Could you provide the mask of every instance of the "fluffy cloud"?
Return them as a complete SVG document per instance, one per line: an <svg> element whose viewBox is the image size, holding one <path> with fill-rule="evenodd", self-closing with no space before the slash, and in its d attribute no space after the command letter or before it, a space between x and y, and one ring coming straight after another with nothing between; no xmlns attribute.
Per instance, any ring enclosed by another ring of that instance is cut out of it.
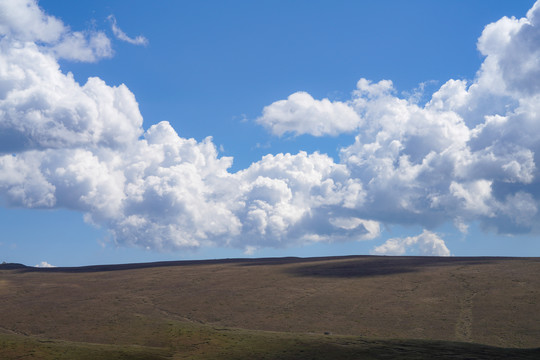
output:
<svg viewBox="0 0 540 360"><path fill-rule="evenodd" d="M435 233L425 230L420 235L411 237L401 238L393 238L389 239L383 244L373 249L372 254L379 255L412 255L435 256L451 256L449 249L446 246L444 241Z"/></svg>
<svg viewBox="0 0 540 360"><path fill-rule="evenodd" d="M316 100L309 94L305 92L298 92L289 96L287 100L279 100L264 108L262 116L256 120L258 123L264 126L273 133L280 136L288 132L298 135L303 134L310 134L315 136L334 135L345 132L351 132L357 129L361 122L361 118L359 116L350 105L342 102L332 102L328 99Z"/></svg>
<svg viewBox="0 0 540 360"><path fill-rule="evenodd" d="M33 43L14 44L3 40L0 45L0 152L14 152L23 150L56 148L61 149L86 146L124 147L135 142L141 133L142 118L138 110L138 106L132 93L123 85L111 88L98 78L90 78L84 86L80 86L73 78L71 74L66 75L61 72L54 57L44 53Z"/></svg>
<svg viewBox="0 0 540 360"><path fill-rule="evenodd" d="M465 219L478 222L501 233L515 233L535 231L538 222L539 188L537 165L540 159L540 136L538 131L540 95L540 66L537 60L540 55L540 6L537 2L524 19L504 18L486 27L478 41L478 49L486 57L474 81L450 80L434 93L430 101L423 105L418 104L416 99L399 98L390 80L374 82L364 79L359 80L350 100L345 103L327 103L326 108L345 105L357 114L357 135L353 144L341 150L341 164L345 164L353 179L361 184L365 195L364 203L355 207L355 216L386 223L415 223L430 228L451 220L462 231L466 231ZM330 128L333 123L340 123L340 119L307 115L290 120L292 116L286 110L295 106L290 99L274 103L265 109L259 121L279 134L286 130L316 134L304 129L310 127L314 118L318 119L317 129ZM317 135L349 131L332 128L332 131L319 131ZM275 108L282 111L273 111L268 120L266 112ZM307 103L318 102L310 99Z"/></svg>
<svg viewBox="0 0 540 360"><path fill-rule="evenodd" d="M55 266L50 264L45 261L44 261L40 262L41 263L35 265L35 267L44 268L53 268L57 266Z"/></svg>
<svg viewBox="0 0 540 360"><path fill-rule="evenodd" d="M379 234L378 223L365 220L354 216L354 209L362 204L365 196L361 184L351 178L348 170L343 164L336 164L326 155L316 153L309 155L303 151L295 155L287 154L267 155L260 161L251 165L249 168L231 176L239 181L241 195L235 202L239 207L238 215L242 222L243 235L238 239L243 243L257 239L257 246L271 246L277 243L285 245L289 242L299 240L304 242L333 241L344 238L369 239Z"/></svg>
<svg viewBox="0 0 540 360"><path fill-rule="evenodd" d="M380 224L414 223L430 229L450 220L464 233L470 220L503 233L535 232L538 222L540 137L538 130L540 65L534 61L540 48L537 23L540 7L535 5L524 19L503 19L486 27L477 45L486 58L474 81L448 80L425 105L398 97L391 81L359 80L349 102L317 100L302 91L266 107L257 121L278 136L287 133L321 136L356 131L355 142L340 151L340 163L321 153L270 154L235 174L229 171L233 159L220 156L210 137L200 142L182 137L165 121L144 129L135 97L126 86L111 87L99 78L90 78L83 86L59 70L58 58L93 61L111 54L106 35L73 32L56 18L44 14L33 1L0 1L0 186L0 195L6 205L39 208L61 207L83 212L86 221L107 228L118 243L168 250L214 245L239 247L251 254L259 248L320 241L369 240L380 236ZM424 255L450 255L442 239L428 230L417 236L390 240L373 251L382 254L404 254L411 248Z"/></svg>
<svg viewBox="0 0 540 360"><path fill-rule="evenodd" d="M540 5L537 1L528 12L526 18L518 19L505 17L494 23L487 25L478 41L478 49L486 58L482 66L480 74L480 81L493 86L495 91L517 95L529 96L536 94L540 91L540 85L537 80L540 75L540 68L537 60L540 53L540 49L538 45L540 14Z"/></svg>
<svg viewBox="0 0 540 360"><path fill-rule="evenodd" d="M24 20L11 18L13 25L5 26L0 55L0 193L6 205L34 208L60 207L84 212L86 222L106 227L119 244L128 244L163 249L194 248L206 245L236 246L250 251L263 246L283 246L293 242L318 241L331 241L355 236L359 239L372 238L379 233L378 223L344 212L341 208L352 209L363 201L362 185L351 178L346 166L337 164L326 155L305 153L268 155L245 170L232 174L228 170L232 163L232 158L220 157L210 137L201 142L180 137L168 122L157 123L143 132L142 119L135 97L125 86L111 87L99 78L90 78L83 86L76 82L71 74L61 73L57 60L59 40L77 36L56 19L42 13L33 1L26 3L25 8L7 2L3 4L12 16L18 11L26 12L36 26L51 27L50 36L41 38L29 29L16 27ZM44 47L36 43L46 40L54 45Z"/></svg>
<svg viewBox="0 0 540 360"><path fill-rule="evenodd" d="M52 43L58 40L65 31L65 27L61 21L54 17L46 14L41 11L34 0L4 0L0 2L0 33L22 41L39 41L47 43Z"/></svg>
<svg viewBox="0 0 540 360"><path fill-rule="evenodd" d="M22 43L38 43L43 51L53 54L57 57L71 60L93 62L101 58L112 57L112 51L110 41L103 32L73 32L58 19L43 12L34 0L1 0L0 5L0 35L6 36L1 42L11 42L2 46L16 46Z"/></svg>

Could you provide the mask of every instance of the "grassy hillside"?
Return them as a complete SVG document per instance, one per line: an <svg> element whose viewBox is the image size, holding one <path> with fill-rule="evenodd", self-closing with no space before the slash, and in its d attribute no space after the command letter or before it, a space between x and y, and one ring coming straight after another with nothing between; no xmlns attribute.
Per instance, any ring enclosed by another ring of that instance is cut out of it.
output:
<svg viewBox="0 0 540 360"><path fill-rule="evenodd" d="M0 354L3 359L55 359L66 360L81 359L96 360L135 359L161 360L170 359L236 359L240 360L265 359L311 359L325 360L330 359L451 359L505 359L538 359L540 351L532 349L504 349L475 344L419 340L376 340L347 336L283 333L221 328L177 322L168 323L169 330L160 334L168 344L160 348L147 346L99 344L58 340L48 340L37 337L29 336L0 334Z"/></svg>
<svg viewBox="0 0 540 360"><path fill-rule="evenodd" d="M540 258L470 258L364 257L251 259L154 263L68 268L37 269L10 264L0 266L0 358L27 359L246 359L250 358L285 359L379 359L390 358L418 359L434 357L451 359L540 358L539 349L526 349L540 347L540 278Z"/></svg>

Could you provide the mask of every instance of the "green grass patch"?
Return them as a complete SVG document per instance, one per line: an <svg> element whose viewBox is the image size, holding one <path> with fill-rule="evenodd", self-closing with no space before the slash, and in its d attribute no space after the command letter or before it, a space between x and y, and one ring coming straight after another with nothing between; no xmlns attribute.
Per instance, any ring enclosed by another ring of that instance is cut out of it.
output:
<svg viewBox="0 0 540 360"><path fill-rule="evenodd" d="M49 360L47 359L64 360L125 360L129 359L138 360L159 360L170 359L172 354L169 349L143 347L135 345L121 345L97 344L56 340L50 340L21 335L4 334L0 334L0 359L16 359L21 360L32 359Z"/></svg>
<svg viewBox="0 0 540 360"><path fill-rule="evenodd" d="M95 360L146 359L150 360L179 359L205 360L214 359L241 360L255 359L268 360L279 359L283 360L354 359L461 359L540 359L540 349L507 349L467 343L417 340L377 340L346 336L259 331L216 327L200 324L176 321L170 321L163 327L162 340L169 345L162 348L126 345L97 344L44 339L36 337L10 334L0 334L0 359L38 359Z"/></svg>

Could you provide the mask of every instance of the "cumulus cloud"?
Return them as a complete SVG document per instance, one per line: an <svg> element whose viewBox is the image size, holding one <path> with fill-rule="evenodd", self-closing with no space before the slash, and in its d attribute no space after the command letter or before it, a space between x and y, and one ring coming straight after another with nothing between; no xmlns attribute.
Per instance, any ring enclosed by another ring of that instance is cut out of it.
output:
<svg viewBox="0 0 540 360"><path fill-rule="evenodd" d="M424 230L420 235L403 238L393 238L389 239L383 244L374 248L371 254L380 255L412 255L435 256L451 256L449 249L446 246L444 240L434 233L426 230Z"/></svg>
<svg viewBox="0 0 540 360"><path fill-rule="evenodd" d="M123 31L118 27L116 19L112 14L108 18L111 23L111 27L114 35L118 39L129 43L135 45L147 45L148 41L145 37L140 35L134 38L130 37Z"/></svg>
<svg viewBox="0 0 540 360"><path fill-rule="evenodd" d="M160 122L143 131L142 118L134 95L123 85L111 87L99 78L91 78L83 85L76 82L71 74L62 74L55 54L34 41L16 42L7 31L0 53L0 193L6 205L33 208L59 207L83 212L87 222L108 228L117 243L152 247L163 250L216 245L240 247L249 252L263 246L285 246L293 242L330 241L356 235L359 239L372 237L378 233L378 224L344 212L341 208L352 209L363 201L362 185L352 179L346 167L336 163L327 155L306 153L269 155L239 173L229 173L233 158L219 156L210 136L201 142L180 137L168 122ZM29 3L29 11L39 10L34 3ZM51 22L57 21L40 14Z"/></svg>
<svg viewBox="0 0 540 360"><path fill-rule="evenodd" d="M305 92L297 92L289 96L287 100L279 100L264 108L262 116L257 119L257 122L267 128L274 134L281 136L288 132L298 135L305 134L310 134L315 136L332 135L336 135L345 132L351 132L359 127L361 120L359 116L349 104L337 101L333 102L327 99L318 100L314 99L311 95Z"/></svg>
<svg viewBox="0 0 540 360"><path fill-rule="evenodd" d="M504 233L536 232L538 223L540 134L538 130L540 93L536 87L540 66L534 60L540 48L537 23L540 7L535 5L524 19L505 18L487 26L477 44L485 59L474 80L448 80L422 106L416 98L401 99L390 80L374 82L360 78L348 102L318 100L301 91L267 106L257 121L276 135L291 134L334 135L350 131L357 134L353 143L341 150L339 163L321 153L270 154L237 173L229 172L233 158L219 156L211 137L198 141L180 136L167 121L154 124L144 131L137 101L126 85L111 87L97 77L81 85L71 75L60 72L58 57L91 61L111 55L106 35L74 33L57 19L46 14L32 1L0 1L0 186L1 201L8 206L39 208L60 207L82 212L87 222L107 228L117 243L166 250L216 245L243 248L248 255L261 248L325 241L370 240L379 237L382 224L418 224L430 230L449 220L464 234L470 221L478 221L485 227ZM428 230L418 236L391 240L373 250L377 253L408 253L409 247L422 254L449 255L443 240ZM519 73L512 72L512 63L520 67Z"/></svg>
<svg viewBox="0 0 540 360"><path fill-rule="evenodd" d="M43 261L41 262L40 263L35 265L35 267L42 268L53 268L57 266L52 265L45 261Z"/></svg>
<svg viewBox="0 0 540 360"><path fill-rule="evenodd" d="M344 164L355 181L362 185L365 201L354 209L357 217L387 223L417 223L429 229L451 220L461 232L467 232L467 221L479 220L486 228L491 228L501 233L537 232L539 192L537 163L540 159L540 136L538 130L540 65L537 60L540 55L540 6L537 2L524 19L504 18L487 26L478 41L478 49L486 58L473 81L451 79L441 86L423 106L413 97L400 99L390 79L374 82L361 78L349 101L344 103L325 100L327 108L345 105L357 114L357 135L353 144L341 149L340 164ZM331 131L301 130L310 127L314 118L318 119L316 129L323 129L350 117L335 113L335 117L319 117L302 113L296 118L293 94L288 100L282 100L267 107L258 121L278 134L288 131L317 135L348 131L335 128ZM308 104L316 102L307 94L302 94Z"/></svg>
<svg viewBox="0 0 540 360"><path fill-rule="evenodd" d="M94 62L102 58L111 57L113 52L108 37L102 32L97 31L77 32L72 31L58 19L43 12L38 6L35 0L1 0L0 5L0 34L3 38L0 45L4 47L28 46L28 43L37 44L42 51L52 54L56 57L70 60L90 62Z"/></svg>
<svg viewBox="0 0 540 360"><path fill-rule="evenodd" d="M37 5L35 1L29 0L1 0L0 5L0 33L3 35L8 35L21 41L38 41L48 43L52 43L58 40L66 30L62 22L58 19L52 16L45 14Z"/></svg>
<svg viewBox="0 0 540 360"><path fill-rule="evenodd" d="M94 145L115 148L131 144L140 136L142 120L133 94L123 85L111 88L98 78L90 78L84 86L80 86L73 78L71 74L66 75L61 72L55 58L49 54L45 54L33 43L26 43L17 45L0 43L0 153L13 152L35 149L62 149Z"/></svg>

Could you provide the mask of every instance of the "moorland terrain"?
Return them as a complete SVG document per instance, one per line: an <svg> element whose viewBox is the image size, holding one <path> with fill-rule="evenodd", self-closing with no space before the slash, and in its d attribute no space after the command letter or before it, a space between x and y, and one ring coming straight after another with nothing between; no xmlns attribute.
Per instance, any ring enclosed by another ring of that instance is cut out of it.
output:
<svg viewBox="0 0 540 360"><path fill-rule="evenodd" d="M236 259L93 266L68 268L35 268L17 264L0 264L0 358L5 359L431 359L540 359L540 258L403 257L349 256L345 257L303 258Z"/></svg>

